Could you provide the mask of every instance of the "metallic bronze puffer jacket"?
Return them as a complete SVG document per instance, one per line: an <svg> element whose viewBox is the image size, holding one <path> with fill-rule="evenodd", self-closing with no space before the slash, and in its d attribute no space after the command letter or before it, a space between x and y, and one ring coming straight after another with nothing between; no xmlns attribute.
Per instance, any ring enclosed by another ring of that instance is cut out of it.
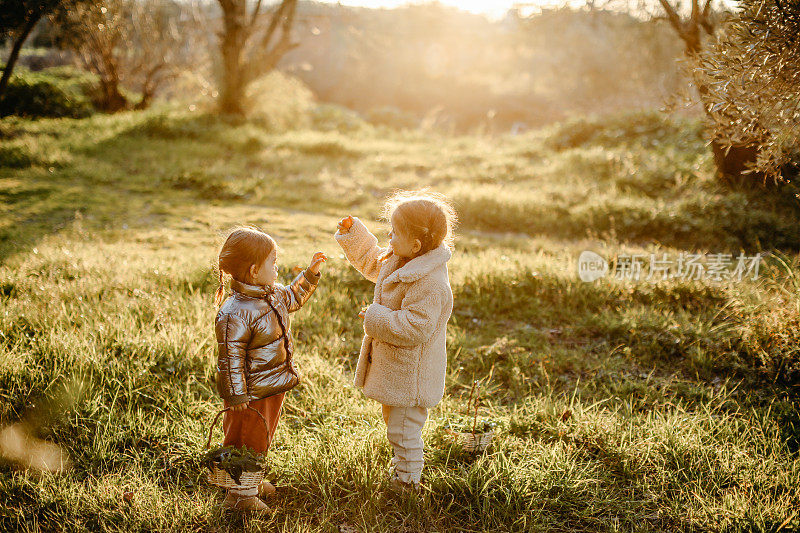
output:
<svg viewBox="0 0 800 533"><path fill-rule="evenodd" d="M216 382L219 395L232 405L256 400L291 389L300 382L300 377L292 362L293 343L290 329L289 314L299 309L309 298L316 288L320 276L304 271L297 276L289 286L275 285L268 291L265 287L246 284L235 280L231 281L232 294L222 305L216 318L216 335L219 349Z"/></svg>

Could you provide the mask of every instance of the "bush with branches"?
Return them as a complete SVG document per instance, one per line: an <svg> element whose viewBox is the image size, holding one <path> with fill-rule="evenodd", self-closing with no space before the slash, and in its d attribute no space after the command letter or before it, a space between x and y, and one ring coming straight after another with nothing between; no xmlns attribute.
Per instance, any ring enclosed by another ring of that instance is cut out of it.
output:
<svg viewBox="0 0 800 533"><path fill-rule="evenodd" d="M720 138L725 139L727 147L752 142L758 143L759 151L750 171L775 180L787 178L790 169L798 159L798 143L800 139L800 3L783 0L742 0L740 13L729 25L717 46L705 53L699 70L709 88L712 103L708 111L715 117L713 123Z"/></svg>

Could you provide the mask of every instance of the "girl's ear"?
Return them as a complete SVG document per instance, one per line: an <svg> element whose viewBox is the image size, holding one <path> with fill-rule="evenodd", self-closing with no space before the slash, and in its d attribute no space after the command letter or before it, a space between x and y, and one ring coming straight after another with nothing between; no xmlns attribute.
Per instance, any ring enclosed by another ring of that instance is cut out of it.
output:
<svg viewBox="0 0 800 533"><path fill-rule="evenodd" d="M254 264L249 267L249 275L251 280L255 279L259 269L258 269L257 265Z"/></svg>
<svg viewBox="0 0 800 533"><path fill-rule="evenodd" d="M420 239L415 239L412 249L413 254L417 254L421 249L422 248Z"/></svg>

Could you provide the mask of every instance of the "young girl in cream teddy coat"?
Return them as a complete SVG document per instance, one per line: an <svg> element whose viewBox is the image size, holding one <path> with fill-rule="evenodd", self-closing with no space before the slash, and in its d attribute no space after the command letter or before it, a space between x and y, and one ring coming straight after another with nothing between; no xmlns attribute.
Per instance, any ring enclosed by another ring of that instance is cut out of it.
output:
<svg viewBox="0 0 800 533"><path fill-rule="evenodd" d="M440 402L443 396L446 367L446 325L453 309L453 298L446 264L451 256L453 227L456 219L453 209L443 196L426 192L399 192L387 201L385 214L392 224L389 248L379 248L377 239L358 218L346 217L340 221L335 238L344 250L349 262L369 280L375 282L374 302L359 315L364 319L364 336L353 384L363 389L365 395L381 403L389 441L393 447L393 484L403 487L418 487L424 462L421 432L427 417L427 410Z"/></svg>

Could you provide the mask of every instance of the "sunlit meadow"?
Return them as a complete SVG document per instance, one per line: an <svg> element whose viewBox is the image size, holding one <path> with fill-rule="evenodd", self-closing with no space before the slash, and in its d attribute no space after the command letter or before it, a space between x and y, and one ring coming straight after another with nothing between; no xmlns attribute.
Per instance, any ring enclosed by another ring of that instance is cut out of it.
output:
<svg viewBox="0 0 800 533"><path fill-rule="evenodd" d="M7 458L0 469L0 530L212 531L245 528L249 531L525 531L780 531L800 527L800 419L798 413L798 212L790 190L759 194L719 187L698 123L645 113L576 120L517 136L446 136L420 130L396 130L361 124L343 133L316 123L279 133L267 123L229 120L175 107L74 120L3 120L0 139L0 349L1 445ZM428 186L453 198L462 221L450 270L456 305L448 329L448 372L445 398L426 424L425 488L419 495L394 493L387 482L390 453L378 407L350 385L362 332L358 310L372 298L372 286L348 266L332 237L339 216L358 215L385 241L386 224L378 219L382 200L392 189ZM320 288L292 322L304 384L288 394L275 445L269 454L269 478L279 487L268 514L259 518L222 515L219 492L207 484L200 459L211 420L221 405L212 384L216 348L213 333L214 258L226 230L237 223L256 223L275 237L281 249L281 278L284 282L319 249L329 254ZM755 282L579 280L576 259L586 248L609 258L620 253L776 251L764 260ZM479 417L497 423L495 437L487 452L467 454L444 427L465 418L467 398L474 379L484 379ZM44 441L61 447L64 471L51 473L25 468ZM31 453L8 452L20 438Z"/></svg>

